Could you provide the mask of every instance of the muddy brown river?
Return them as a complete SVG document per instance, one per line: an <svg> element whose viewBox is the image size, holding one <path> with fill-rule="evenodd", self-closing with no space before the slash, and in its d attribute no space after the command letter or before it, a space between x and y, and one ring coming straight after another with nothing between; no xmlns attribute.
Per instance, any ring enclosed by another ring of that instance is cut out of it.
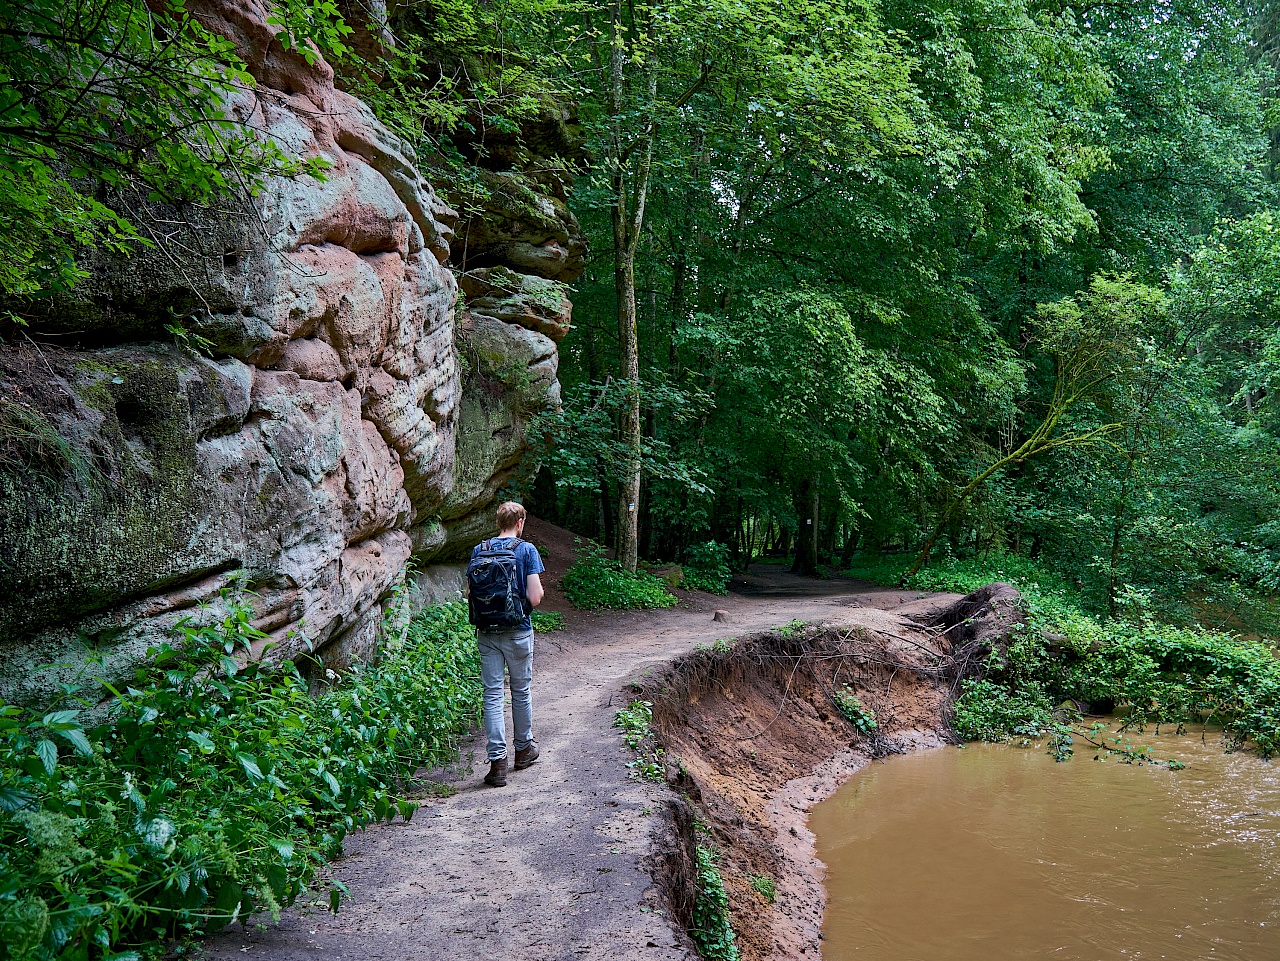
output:
<svg viewBox="0 0 1280 961"><path fill-rule="evenodd" d="M1185 770L1123 764L1116 756L1100 764L1079 744L1075 758L1059 765L1040 747L980 745L932 750L873 763L829 799L813 809L809 824L817 836L818 855L828 868L823 958L828 961L994 961L1141 959L1280 961L1280 762L1268 763L1246 754L1224 755L1211 734L1206 745L1198 737L1134 737L1163 757L1177 757L1188 765Z"/></svg>

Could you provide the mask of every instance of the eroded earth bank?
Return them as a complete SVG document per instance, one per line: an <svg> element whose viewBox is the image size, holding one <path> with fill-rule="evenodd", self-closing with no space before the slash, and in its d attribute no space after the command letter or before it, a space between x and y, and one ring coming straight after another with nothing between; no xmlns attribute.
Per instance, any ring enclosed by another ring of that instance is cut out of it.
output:
<svg viewBox="0 0 1280 961"><path fill-rule="evenodd" d="M697 848L716 851L741 956L746 959L818 958L824 905L823 868L806 825L806 812L872 760L954 740L947 723L949 701L960 678L978 669L980 661L1001 645L1021 618L1015 589L995 583L963 598L946 595L876 598L893 603L886 611L858 605L806 624L796 623L690 652L631 688L637 698L653 703L655 741L662 749L667 780L678 796L667 803L668 844L653 865L674 917L687 929L696 926ZM851 702L874 715L876 727L858 727Z"/></svg>

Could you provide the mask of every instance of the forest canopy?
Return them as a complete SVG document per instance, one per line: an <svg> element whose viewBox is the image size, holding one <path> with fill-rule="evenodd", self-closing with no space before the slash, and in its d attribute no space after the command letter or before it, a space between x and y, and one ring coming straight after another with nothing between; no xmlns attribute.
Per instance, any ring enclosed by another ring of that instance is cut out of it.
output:
<svg viewBox="0 0 1280 961"><path fill-rule="evenodd" d="M1081 4L1051 0L614 0L440 0L400 5L375 25L384 43L354 43L347 6L292 0L275 6L279 41L332 61L341 80L416 148L433 181L464 212L485 202L484 163L549 161L591 243L586 272L570 291L576 324L560 351L566 406L540 425L545 449L528 497L535 510L614 547L623 566L673 559L714 539L742 563L765 552L793 557L796 570L841 569L860 551L941 557L996 550L1030 555L1062 570L1095 606L1253 627L1268 623L1280 557L1277 481L1280 253L1274 210L1280 148L1280 14L1254 0L1134 0ZM154 243L131 203L252 189L265 175L305 173L221 112L227 91L253 85L233 51L181 5L122 0L35 1L0 14L3 284L9 306L76 284L78 246ZM533 144L552 115L576 140Z"/></svg>

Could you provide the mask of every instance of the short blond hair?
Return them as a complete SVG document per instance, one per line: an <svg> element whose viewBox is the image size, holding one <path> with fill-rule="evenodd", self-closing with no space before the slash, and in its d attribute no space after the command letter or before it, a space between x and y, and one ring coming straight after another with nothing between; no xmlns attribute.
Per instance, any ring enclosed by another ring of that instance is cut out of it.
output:
<svg viewBox="0 0 1280 961"><path fill-rule="evenodd" d="M513 501L508 501L499 506L496 513L496 519L499 531L514 529L518 523L526 518L527 512L521 504Z"/></svg>

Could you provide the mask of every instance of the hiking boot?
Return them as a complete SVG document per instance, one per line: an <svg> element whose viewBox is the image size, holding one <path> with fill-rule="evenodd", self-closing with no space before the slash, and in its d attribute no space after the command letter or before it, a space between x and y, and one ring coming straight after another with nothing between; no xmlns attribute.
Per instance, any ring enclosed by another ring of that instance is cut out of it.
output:
<svg viewBox="0 0 1280 961"><path fill-rule="evenodd" d="M485 784L492 787L499 787L507 785L507 774L508 762L506 758L490 761L490 769L484 780Z"/></svg>
<svg viewBox="0 0 1280 961"><path fill-rule="evenodd" d="M514 769L519 770L526 768L535 762L539 756L539 751L536 743L532 742L525 748L516 750L514 761Z"/></svg>

